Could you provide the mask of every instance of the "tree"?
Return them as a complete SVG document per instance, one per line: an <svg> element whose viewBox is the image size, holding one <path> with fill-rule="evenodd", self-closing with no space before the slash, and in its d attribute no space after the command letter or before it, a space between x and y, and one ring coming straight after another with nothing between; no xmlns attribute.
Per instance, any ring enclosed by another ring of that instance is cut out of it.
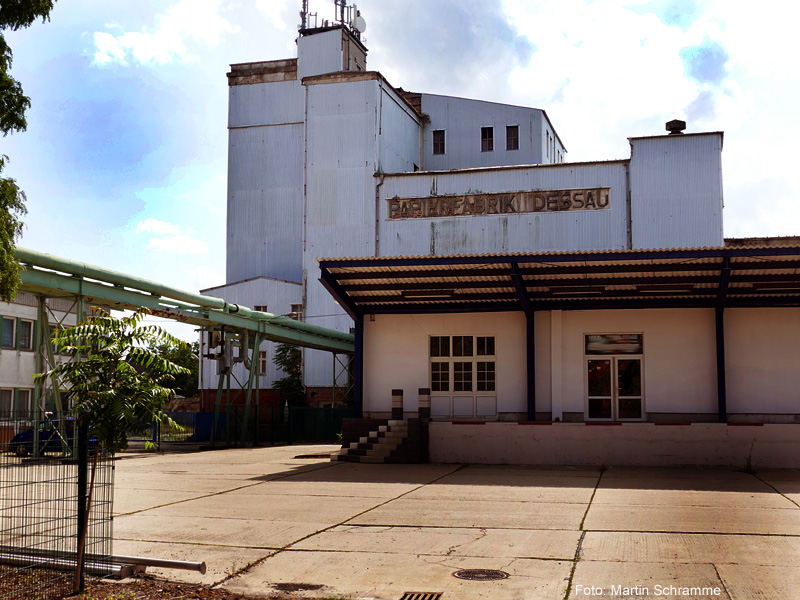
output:
<svg viewBox="0 0 800 600"><path fill-rule="evenodd" d="M112 455L128 446L126 433L146 423L163 422L175 425L162 410L171 393L166 384L177 375L185 374L188 370L160 356L152 347L164 344L178 346L186 344L156 326L139 326L149 311L143 308L128 317L116 318L103 311L80 324L54 333L52 342L75 359L58 365L48 372L35 375L34 380L38 383L54 376L58 377L64 386L74 414L76 428L88 429L89 439L96 438L98 442L93 456L91 480L86 506L86 519L79 537L73 593L82 591L81 573L93 493L98 455L102 447Z"/></svg>
<svg viewBox="0 0 800 600"><path fill-rule="evenodd" d="M150 312L144 308L131 315L118 318L100 310L99 314L76 326L54 332L52 342L66 353L81 359L59 364L48 372L35 375L33 380L40 382L55 375L61 381L71 405L77 425L88 424L90 436L97 438L100 445L113 454L127 447L126 432L154 422L170 422L162 410L172 393L168 385L177 376L189 374L189 370L160 355L154 348L165 344L175 347L188 346L185 342L175 338L157 326L140 326L140 322Z"/></svg>
<svg viewBox="0 0 800 600"><path fill-rule="evenodd" d="M174 380L164 385L176 393L187 398L197 397L199 389L199 342L193 342L189 344L182 344L178 346L168 343L163 343L155 346L153 350L161 357L175 364L185 368L189 372L175 375Z"/></svg>
<svg viewBox="0 0 800 600"><path fill-rule="evenodd" d="M4 29L13 31L30 26L38 17L47 22L56 0L1 0L0 5L0 129L4 137L10 133L25 131L27 124L25 113L30 106L30 99L24 94L20 83L9 74L12 63L13 54L3 34ZM22 231L22 223L19 217L26 214L25 203L26 198L13 179L2 177L2 172L9 157L0 154L0 299L11 302L15 297L16 290L20 282L19 265L14 256L15 243Z"/></svg>
<svg viewBox="0 0 800 600"><path fill-rule="evenodd" d="M273 382L273 386L280 392L281 414L283 414L283 407L287 405L292 406L298 406L303 404L305 397L305 390L303 385L302 362L302 355L299 348L289 344L281 343L276 345L276 349L273 363L285 372L286 376Z"/></svg>

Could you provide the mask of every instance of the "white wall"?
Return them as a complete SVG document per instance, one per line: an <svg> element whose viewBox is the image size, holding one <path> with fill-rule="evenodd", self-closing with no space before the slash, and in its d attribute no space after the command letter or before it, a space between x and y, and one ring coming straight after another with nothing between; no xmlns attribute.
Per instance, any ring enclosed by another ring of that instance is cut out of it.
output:
<svg viewBox="0 0 800 600"><path fill-rule="evenodd" d="M713 309L642 309L637 310L573 311L562 311L562 371L563 411L583 414L585 409L586 385L584 342L584 335L592 333L644 333L643 379L645 413L671 412L676 413L717 413L715 333Z"/></svg>
<svg viewBox="0 0 800 600"><path fill-rule="evenodd" d="M404 389L404 411L417 411L418 388L430 387L429 368L429 335L494 335L496 340L497 413L525 413L527 409L526 383L525 320L523 313L503 312L499 313L479 313L428 315L375 315L374 321L368 317L365 321L364 372L364 412L391 412L391 389Z"/></svg>
<svg viewBox="0 0 800 600"><path fill-rule="evenodd" d="M252 309L257 305L267 305L267 312L280 315L289 313L293 304L302 304L302 286L299 284L262 277L225 286L203 290L203 294L223 299L230 303L238 304ZM267 374L259 378L259 389L272 388L272 382L284 375L273 363L275 344L271 342L263 342L259 350L267 351ZM217 361L201 359L201 389L216 389L218 381ZM234 374L243 382L247 382L247 372L241 364L234 366ZM201 356L209 351L206 347L201 347ZM201 344L206 342L201 339Z"/></svg>
<svg viewBox="0 0 800 600"><path fill-rule="evenodd" d="M800 327L800 308L732 308L725 311L727 399L728 413L800 414Z"/></svg>

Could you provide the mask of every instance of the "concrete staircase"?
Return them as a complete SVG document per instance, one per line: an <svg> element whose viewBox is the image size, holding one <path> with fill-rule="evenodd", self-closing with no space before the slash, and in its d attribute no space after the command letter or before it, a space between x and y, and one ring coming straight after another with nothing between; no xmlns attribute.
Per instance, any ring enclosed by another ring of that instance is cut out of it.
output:
<svg viewBox="0 0 800 600"><path fill-rule="evenodd" d="M389 420L388 425L380 426L377 431L372 431L366 436L360 438L358 442L351 443L348 448L342 448L338 454L332 456L332 460L337 461L368 463L408 463L407 441L408 437L408 422L404 420Z"/></svg>

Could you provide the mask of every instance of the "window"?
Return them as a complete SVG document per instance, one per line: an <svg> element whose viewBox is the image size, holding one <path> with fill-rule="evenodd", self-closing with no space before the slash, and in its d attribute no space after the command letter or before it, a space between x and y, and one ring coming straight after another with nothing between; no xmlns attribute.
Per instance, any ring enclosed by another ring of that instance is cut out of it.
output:
<svg viewBox="0 0 800 600"><path fill-rule="evenodd" d="M506 150L519 150L519 129L518 125L507 125L506 128Z"/></svg>
<svg viewBox="0 0 800 600"><path fill-rule="evenodd" d="M455 335L453 336L430 336L429 341L429 353L431 360L431 392L496 392L495 336L471 336Z"/></svg>
<svg viewBox="0 0 800 600"><path fill-rule="evenodd" d="M303 304L291 304L291 312L290 317L296 320L302 321L304 320L303 309Z"/></svg>
<svg viewBox="0 0 800 600"><path fill-rule="evenodd" d="M12 418L13 402L13 390L9 389L2 389L0 392L0 420L8 420Z"/></svg>
<svg viewBox="0 0 800 600"><path fill-rule="evenodd" d="M445 130L433 130L433 155L445 155Z"/></svg>
<svg viewBox="0 0 800 600"><path fill-rule="evenodd" d="M481 127L481 151L486 152L493 151L493 127Z"/></svg>
<svg viewBox="0 0 800 600"><path fill-rule="evenodd" d="M268 312L268 305L255 305L254 308L255 311L264 312Z"/></svg>
<svg viewBox="0 0 800 600"><path fill-rule="evenodd" d="M4 317L2 321L2 348L16 348L15 339L15 328L16 320L13 318Z"/></svg>
<svg viewBox="0 0 800 600"><path fill-rule="evenodd" d="M19 336L19 348L23 350L33 350L33 321L22 320L20 321Z"/></svg>
<svg viewBox="0 0 800 600"><path fill-rule="evenodd" d="M259 351L259 375L264 377L267 373L267 351Z"/></svg>
<svg viewBox="0 0 800 600"><path fill-rule="evenodd" d="M29 420L31 417L31 389L18 389L16 419Z"/></svg>

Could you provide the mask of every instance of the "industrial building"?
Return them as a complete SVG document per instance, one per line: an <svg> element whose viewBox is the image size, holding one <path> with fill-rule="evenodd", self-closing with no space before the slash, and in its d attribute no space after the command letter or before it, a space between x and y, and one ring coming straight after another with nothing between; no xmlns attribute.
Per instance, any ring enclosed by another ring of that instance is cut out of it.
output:
<svg viewBox="0 0 800 600"><path fill-rule="evenodd" d="M566 149L544 110L406 91L392 86L380 73L368 70L356 18L352 14L336 23L299 29L297 59L232 65L229 75L229 161L226 284L204 292L275 313L296 313L313 324L356 333L354 366L356 407L366 418L389 419L393 397L403 396L403 417L418 415L420 397L429 400L432 417L446 423L690 423L731 422L786 425L800 422L800 387L794 366L800 356L793 340L800 338L800 245L796 239L725 242L723 235L722 132L685 133L682 121L667 123L669 134L630 138L629 158L585 163L566 163ZM329 387L335 374L329 353L305 351L305 383L311 390ZM431 426L431 448L443 459L482 461L480 456L442 451L449 432ZM208 365L202 387L213 387L213 366ZM277 376L267 366L262 388Z"/></svg>

